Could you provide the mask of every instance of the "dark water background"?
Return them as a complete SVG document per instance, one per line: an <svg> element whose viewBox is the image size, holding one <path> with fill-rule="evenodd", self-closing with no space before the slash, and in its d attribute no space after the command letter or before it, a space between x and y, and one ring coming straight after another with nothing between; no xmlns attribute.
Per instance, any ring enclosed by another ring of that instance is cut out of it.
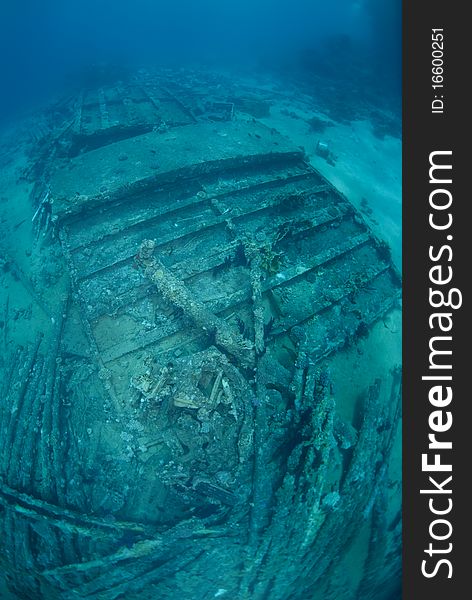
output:
<svg viewBox="0 0 472 600"><path fill-rule="evenodd" d="M1 74L0 121L10 120L15 114L32 108L59 92L81 84L89 74L90 65L109 63L122 67L165 65L199 66L206 65L250 71L264 69L302 76L316 73L332 80L347 94L374 94L388 104L390 109L400 111L401 0L125 0L0 0L0 70Z"/></svg>

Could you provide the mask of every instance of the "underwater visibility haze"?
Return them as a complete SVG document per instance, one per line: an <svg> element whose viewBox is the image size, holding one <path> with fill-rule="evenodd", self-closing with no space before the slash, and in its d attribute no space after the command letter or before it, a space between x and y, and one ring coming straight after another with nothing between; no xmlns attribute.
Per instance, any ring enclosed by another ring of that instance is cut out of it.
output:
<svg viewBox="0 0 472 600"><path fill-rule="evenodd" d="M211 600L398 600L401 596L401 7L399 0L305 0L177 1L43 0L1 4L0 193L0 598L15 600Z"/></svg>

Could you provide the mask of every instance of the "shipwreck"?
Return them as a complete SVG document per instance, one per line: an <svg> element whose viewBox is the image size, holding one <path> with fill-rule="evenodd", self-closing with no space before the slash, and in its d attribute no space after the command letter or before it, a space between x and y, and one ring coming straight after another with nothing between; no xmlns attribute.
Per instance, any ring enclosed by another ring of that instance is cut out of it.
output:
<svg viewBox="0 0 472 600"><path fill-rule="evenodd" d="M236 97L216 79L190 72L137 73L127 81L87 89L57 105L41 131L33 131L31 158L25 177L32 183L33 224L42 247L55 243L67 281L48 330L40 332L35 342L12 350L5 365L1 400L0 497L1 560L9 587L20 598L53 599L204 600L212 598L290 600L367 597L398 566L399 520L387 519L388 467L400 415L401 375L397 363L366 385L354 419L350 421L339 411L334 362L362 342L368 344L374 328L399 306L401 282L386 245L371 232L357 209L307 161L304 151L253 115L266 111L254 97ZM355 595L346 595L346 582L337 573L339 558L366 522L371 527ZM360 371L351 370L344 379L354 382ZM37 297L47 298L48 290L36 290Z"/></svg>

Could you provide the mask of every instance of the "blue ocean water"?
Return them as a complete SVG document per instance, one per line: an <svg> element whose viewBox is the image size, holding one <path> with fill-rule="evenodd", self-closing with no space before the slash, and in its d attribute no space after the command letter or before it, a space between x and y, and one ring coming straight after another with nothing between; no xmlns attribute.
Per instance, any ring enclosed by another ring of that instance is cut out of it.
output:
<svg viewBox="0 0 472 600"><path fill-rule="evenodd" d="M26 0L12 3L2 2L0 6L0 61L2 77L2 92L0 100L0 119L4 120L17 110L34 106L38 101L48 99L52 93L76 82L80 72L98 62L130 66L207 64L252 69L262 66L288 70L319 70L342 85L349 84L354 90L361 88L364 94L374 93L399 111L401 86L401 3L397 0L332 0L328 3L317 0L240 0L236 2L216 0L137 0L132 3L125 0Z"/></svg>

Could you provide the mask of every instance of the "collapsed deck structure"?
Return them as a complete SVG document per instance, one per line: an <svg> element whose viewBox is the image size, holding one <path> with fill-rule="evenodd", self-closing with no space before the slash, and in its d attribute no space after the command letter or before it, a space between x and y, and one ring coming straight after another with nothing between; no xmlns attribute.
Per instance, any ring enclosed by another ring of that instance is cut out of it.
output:
<svg viewBox="0 0 472 600"><path fill-rule="evenodd" d="M399 302L400 280L386 245L375 237L349 201L308 163L302 150L243 110L263 110L254 99L228 97L219 85L193 77L140 74L129 82L86 91L69 103L70 119L43 143L34 166L36 222L59 241L71 287L54 319L53 333L12 355L2 398L0 489L1 544L10 585L19 597L189 600L214 598L300 600L315 596L344 598L331 575L340 554L366 519L373 521L367 571L358 584L359 597L367 598L372 582L384 568L385 548L398 532L384 519L385 475L400 413L401 378L396 367L366 388L358 423L349 423L338 414L330 370L331 358L363 337Z"/></svg>

